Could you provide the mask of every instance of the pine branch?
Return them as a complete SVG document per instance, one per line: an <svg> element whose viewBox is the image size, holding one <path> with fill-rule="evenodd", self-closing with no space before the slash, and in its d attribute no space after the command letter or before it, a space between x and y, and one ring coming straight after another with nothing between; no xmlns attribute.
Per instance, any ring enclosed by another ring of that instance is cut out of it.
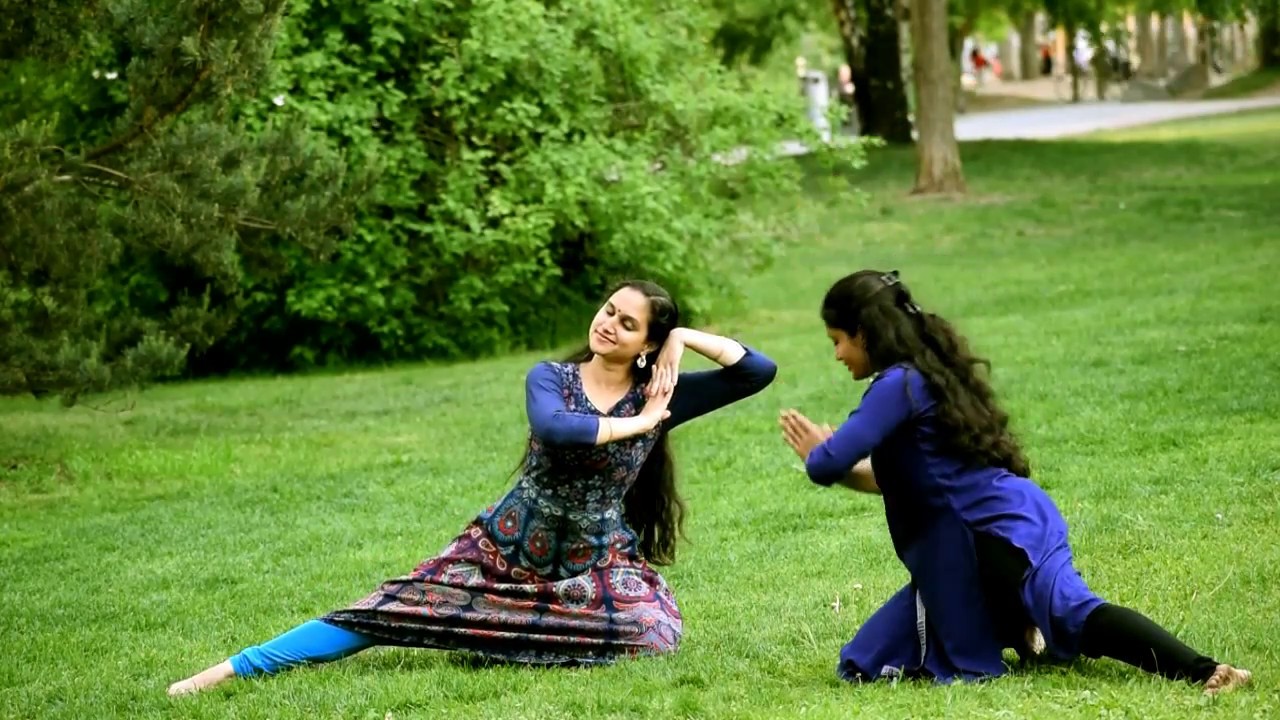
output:
<svg viewBox="0 0 1280 720"><path fill-rule="evenodd" d="M136 180L124 173L95 163L87 162L83 166L110 175L125 181L131 184L137 184Z"/></svg>
<svg viewBox="0 0 1280 720"><path fill-rule="evenodd" d="M66 176L67 180L74 179L78 180L87 187L102 187L116 189L132 188L140 193L152 196L165 205L169 211L173 213L173 208L167 206L146 184L123 172L95 163L82 163L82 167L110 176L106 178L86 176ZM234 222L239 226L253 229L274 231L280 229L277 224L265 219L247 215L240 217L235 217ZM218 215L226 216L225 212Z"/></svg>
<svg viewBox="0 0 1280 720"><path fill-rule="evenodd" d="M254 229L267 230L275 230L279 228L275 223L265 220L248 216L235 219L238 225Z"/></svg>
<svg viewBox="0 0 1280 720"><path fill-rule="evenodd" d="M125 147L163 121L182 113L188 108L201 84L207 79L211 72L211 65L206 64L200 70L178 100L166 109L157 113L150 106L143 111L143 120L122 135L88 152L84 157L88 160L97 160Z"/></svg>

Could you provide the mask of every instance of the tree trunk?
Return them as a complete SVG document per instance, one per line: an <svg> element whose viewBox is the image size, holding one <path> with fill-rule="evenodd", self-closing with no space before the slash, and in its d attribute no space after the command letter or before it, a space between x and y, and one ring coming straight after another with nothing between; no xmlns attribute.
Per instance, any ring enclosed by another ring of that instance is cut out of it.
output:
<svg viewBox="0 0 1280 720"><path fill-rule="evenodd" d="M1217 43L1218 61L1223 67L1224 72L1230 73L1234 71L1234 31L1233 24L1229 21L1216 23L1215 32L1215 38Z"/></svg>
<svg viewBox="0 0 1280 720"><path fill-rule="evenodd" d="M867 69L864 50L861 46L855 11L854 0L832 0L833 9L842 43L846 62L851 69L851 80L854 85L854 111L857 116L859 133L865 133L866 129L876 123L876 112L870 89L871 84Z"/></svg>
<svg viewBox="0 0 1280 720"><path fill-rule="evenodd" d="M966 111L967 99L963 89L962 78L963 64L961 58L964 41L970 31L968 22L958 25L953 25L948 22L947 35L950 59L952 66L953 92L952 96L956 113L962 114ZM919 0L924 3L932 0Z"/></svg>
<svg viewBox="0 0 1280 720"><path fill-rule="evenodd" d="M1258 19L1258 62L1260 67L1268 69L1280 68L1280 0L1263 0L1259 8Z"/></svg>
<svg viewBox="0 0 1280 720"><path fill-rule="evenodd" d="M1155 18L1156 37L1155 42L1155 61L1153 65L1153 78L1164 78L1168 75L1169 37L1168 16L1164 14L1157 14Z"/></svg>
<svg viewBox="0 0 1280 720"><path fill-rule="evenodd" d="M1158 67L1155 60L1156 49L1151 27L1152 15L1149 11L1137 12L1135 16L1136 26L1136 49L1138 57L1138 73L1141 77L1150 79L1158 76Z"/></svg>
<svg viewBox="0 0 1280 720"><path fill-rule="evenodd" d="M1189 40L1186 33L1185 20L1184 14L1180 10L1171 17L1172 22L1170 47L1172 55L1171 70L1177 72L1185 68L1189 61Z"/></svg>
<svg viewBox="0 0 1280 720"><path fill-rule="evenodd" d="M1022 15L1018 30L1020 45L1019 50L1021 70L1021 78L1026 79L1032 79L1040 76L1040 62L1036 32L1037 15L1035 11L1028 11Z"/></svg>
<svg viewBox="0 0 1280 720"><path fill-rule="evenodd" d="M1249 68L1250 56L1250 43L1249 32L1246 23L1242 22L1234 23L1232 30L1234 38L1233 45L1234 52L1233 59L1236 68L1243 70Z"/></svg>
<svg viewBox="0 0 1280 720"><path fill-rule="evenodd" d="M1261 47L1259 16L1255 14L1250 14L1241 22L1242 40L1242 47L1244 56L1242 61L1245 67L1251 69L1259 67L1261 63L1260 51Z"/></svg>
<svg viewBox="0 0 1280 720"><path fill-rule="evenodd" d="M1249 34L1245 22L1233 23L1234 43L1234 61L1237 69L1246 70L1249 68L1250 55L1249 48Z"/></svg>
<svg viewBox="0 0 1280 720"><path fill-rule="evenodd" d="M1022 70L1019 58L1014 52L1013 41L1014 33L1012 28L1006 28L1006 35L998 44L997 56L1001 64L1001 81L1015 81L1022 78Z"/></svg>
<svg viewBox="0 0 1280 720"><path fill-rule="evenodd" d="M862 125L864 134L880 137L887 143L910 144L913 140L903 79L899 27L894 0L864 0L865 15L867 19L865 57L870 104L874 109L874 116Z"/></svg>
<svg viewBox="0 0 1280 720"><path fill-rule="evenodd" d="M912 44L914 53L913 71L917 96L917 126L919 134L917 145L917 173L913 194L962 193L966 190L959 149L954 130L956 73L949 48L947 0L916 0L911 7Z"/></svg>
<svg viewBox="0 0 1280 720"><path fill-rule="evenodd" d="M1100 36L1095 36L1093 44L1093 51L1091 61L1093 73L1095 94L1098 101L1106 100L1106 96L1112 77L1112 70L1109 56Z"/></svg>
<svg viewBox="0 0 1280 720"><path fill-rule="evenodd" d="M1081 82L1080 68L1075 57L1077 29L1074 23L1067 22L1063 27L1067 42L1064 60L1067 66L1071 80L1071 103L1079 103L1081 99Z"/></svg>
<svg viewBox="0 0 1280 720"><path fill-rule="evenodd" d="M1202 18L1197 25L1196 36L1196 62L1213 70L1214 62L1217 49L1216 27L1209 19Z"/></svg>
<svg viewBox="0 0 1280 720"><path fill-rule="evenodd" d="M1185 46L1187 61L1188 65L1198 65L1200 56L1199 49L1202 40L1201 29L1199 19L1193 15L1190 18L1190 27L1188 28L1186 23L1188 19L1185 14L1183 21Z"/></svg>

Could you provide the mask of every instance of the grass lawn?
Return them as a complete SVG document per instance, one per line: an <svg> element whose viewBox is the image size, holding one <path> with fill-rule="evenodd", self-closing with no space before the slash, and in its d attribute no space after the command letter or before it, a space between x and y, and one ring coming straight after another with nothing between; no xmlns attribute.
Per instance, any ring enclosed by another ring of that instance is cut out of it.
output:
<svg viewBox="0 0 1280 720"><path fill-rule="evenodd" d="M1220 99L1280 94L1280 70L1274 69L1260 69L1247 74L1239 76L1219 86L1206 90L1201 96L1206 99Z"/></svg>
<svg viewBox="0 0 1280 720"><path fill-rule="evenodd" d="M779 379L763 394L681 431L674 442L692 515L679 563L665 570L687 619L684 646L676 655L584 671L473 668L444 653L380 648L342 662L259 681L237 681L199 697L169 700L167 684L365 593L438 551L477 512L504 492L524 438L523 375L539 354L455 366L166 386L142 394L128 413L10 399L0 403L0 631L6 642L0 672L0 715L5 717L394 718L818 717L823 718L1268 718L1280 714L1280 544L1276 541L1280 478L1280 115L1273 111L1052 143L976 143L963 146L971 196L963 201L909 199L911 152L878 151L867 169L843 177L812 173L803 222L780 265L750 282L751 310L719 325L779 361ZM1102 596L1141 610L1207 653L1255 670L1254 687L1211 702L1194 689L1107 660L1016 673L994 682L967 686L845 685L832 674L837 652L862 621L907 579L889 544L878 498L810 486L776 430L777 409L792 406L833 424L849 413L862 391L833 360L815 310L829 281L867 266L900 270L922 305L953 319L994 363L996 380L1042 482L1071 522L1079 569Z"/></svg>

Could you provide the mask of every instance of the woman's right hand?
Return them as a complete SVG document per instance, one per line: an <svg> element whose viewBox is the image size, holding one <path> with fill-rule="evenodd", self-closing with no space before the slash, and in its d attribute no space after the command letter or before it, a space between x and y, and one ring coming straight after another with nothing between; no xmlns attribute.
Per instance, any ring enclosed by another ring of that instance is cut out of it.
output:
<svg viewBox="0 0 1280 720"><path fill-rule="evenodd" d="M814 448L826 441L834 432L830 425L826 424L819 426L801 413L792 409L788 409L781 412L779 421L783 431L783 439L796 453L802 462L806 461L808 456Z"/></svg>
<svg viewBox="0 0 1280 720"><path fill-rule="evenodd" d="M639 415L651 423L651 427L656 427L664 420L670 417L668 406L674 392L674 387L663 387L655 390L655 395L647 396L645 404Z"/></svg>
<svg viewBox="0 0 1280 720"><path fill-rule="evenodd" d="M627 417L604 417L600 420L595 444L600 445L621 440L650 432L670 416L668 405L673 395L673 390L659 391L654 397L647 397L644 405L636 415Z"/></svg>

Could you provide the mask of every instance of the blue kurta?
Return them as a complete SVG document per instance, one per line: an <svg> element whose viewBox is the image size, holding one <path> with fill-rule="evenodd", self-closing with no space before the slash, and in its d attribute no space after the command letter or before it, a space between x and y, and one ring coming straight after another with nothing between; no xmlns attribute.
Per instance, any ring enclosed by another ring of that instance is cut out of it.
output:
<svg viewBox="0 0 1280 720"><path fill-rule="evenodd" d="M839 429L806 457L806 470L813 483L832 485L868 454L884 501L888 527L897 555L910 573L911 582L871 616L842 650L837 672L846 679L874 679L885 676L930 676L942 682L998 676L1007 670L1001 655L1009 637L1020 637L1022 628L1002 627L983 591L974 541L975 533L985 533L1025 552L1029 565L1021 586L1021 602L1045 638L1048 653L1062 660L1076 657L1086 616L1104 602L1089 589L1073 566L1066 522L1048 495L1033 482L1000 468L968 466L942 447L932 391L921 374L911 365L899 364L886 369L871 382L860 404Z"/></svg>

